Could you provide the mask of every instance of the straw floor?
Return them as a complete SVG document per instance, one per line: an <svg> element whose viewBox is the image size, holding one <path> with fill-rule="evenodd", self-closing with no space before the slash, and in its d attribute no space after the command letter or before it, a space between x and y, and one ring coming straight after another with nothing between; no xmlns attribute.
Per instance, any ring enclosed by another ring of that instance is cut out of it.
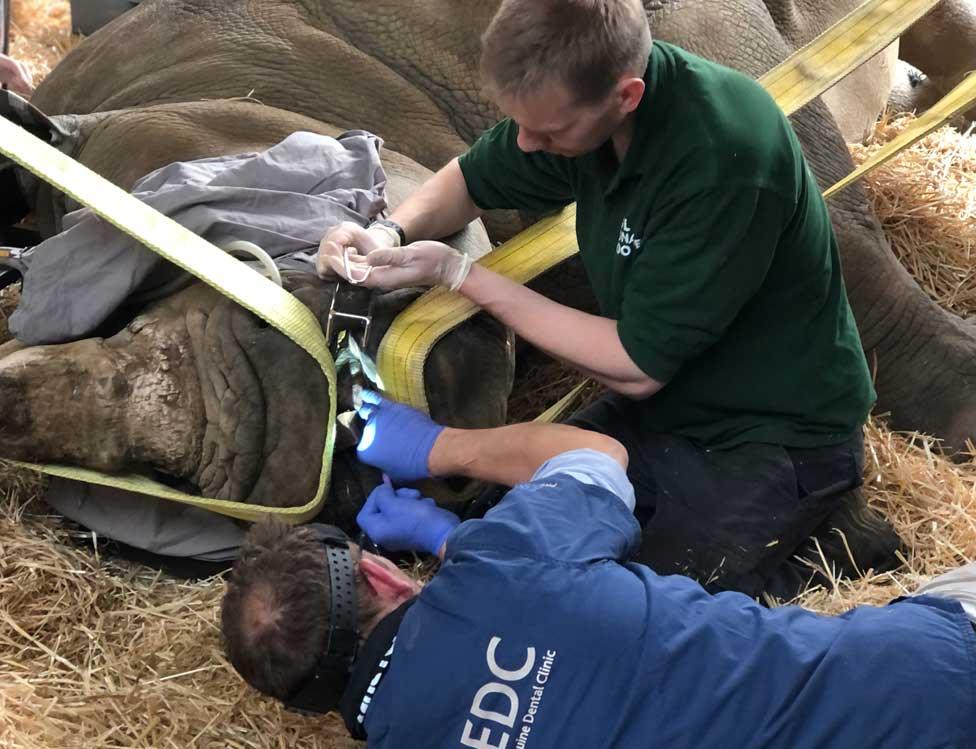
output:
<svg viewBox="0 0 976 749"><path fill-rule="evenodd" d="M9 54L27 65L35 79L35 84L48 74L69 49L81 39L71 34L70 9L68 0L14 0L10 3L11 11L11 37L9 47Z"/></svg>
<svg viewBox="0 0 976 749"><path fill-rule="evenodd" d="M0 463L0 749L146 747L332 748L353 746L333 719L317 720L291 715L247 690L221 657L217 637L217 609L223 583L218 579L188 584L103 556L95 539L51 514L39 498L41 484L33 475ZM865 483L870 501L891 516L911 549L905 571L808 592L800 602L823 612L839 612L857 603L882 603L914 587L920 579L976 557L976 464L951 464L938 456L931 442L920 436L892 434L877 418L869 424ZM976 139L947 130L934 135L867 181L899 256L932 295L962 315L972 314L976 301L973 211L976 200ZM14 52L29 63L38 79L45 74L69 45L67 3L44 0L14 0ZM551 372L522 380L519 407L550 396L542 388L563 375ZM5 320L17 299L14 291L0 292L0 342L7 338ZM903 120L878 126L878 142L893 135ZM860 160L877 144L854 149Z"/></svg>

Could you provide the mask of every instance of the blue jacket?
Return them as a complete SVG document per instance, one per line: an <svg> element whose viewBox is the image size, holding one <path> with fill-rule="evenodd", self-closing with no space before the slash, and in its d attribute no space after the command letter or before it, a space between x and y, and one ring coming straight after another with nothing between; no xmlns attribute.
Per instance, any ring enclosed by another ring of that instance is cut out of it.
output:
<svg viewBox="0 0 976 749"><path fill-rule="evenodd" d="M841 749L960 749L976 747L976 633L957 602L933 598L908 599L886 607L860 607L840 617L823 616L792 606L768 610L740 593L707 594L697 583L679 576L660 577L645 566L625 562L638 547L639 527L625 505L612 493L562 473L515 487L483 520L464 522L449 536L444 564L400 625L389 670L365 715L370 748L599 749L606 747Z"/></svg>

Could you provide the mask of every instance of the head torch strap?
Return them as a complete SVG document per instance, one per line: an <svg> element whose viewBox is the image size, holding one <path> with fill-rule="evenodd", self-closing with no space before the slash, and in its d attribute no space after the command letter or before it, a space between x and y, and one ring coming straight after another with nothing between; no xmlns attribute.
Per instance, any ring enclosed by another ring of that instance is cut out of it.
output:
<svg viewBox="0 0 976 749"><path fill-rule="evenodd" d="M318 659L312 672L292 693L284 702L287 708L301 712L325 713L335 709L348 681L358 648L358 611L355 566L348 545L348 537L337 528L312 525L308 526L323 545L326 554L330 580L330 605L329 626L324 650Z"/></svg>
<svg viewBox="0 0 976 749"><path fill-rule="evenodd" d="M326 547L331 589L330 632L325 653L334 657L347 659L347 666L351 666L352 662L355 657L358 640L358 612L355 567L348 547L345 543L342 547L330 545Z"/></svg>

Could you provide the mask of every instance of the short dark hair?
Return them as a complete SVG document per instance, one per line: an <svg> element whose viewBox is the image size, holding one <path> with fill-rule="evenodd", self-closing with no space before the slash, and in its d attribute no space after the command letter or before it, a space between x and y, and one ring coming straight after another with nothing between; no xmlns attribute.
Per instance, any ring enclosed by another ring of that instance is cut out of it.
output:
<svg viewBox="0 0 976 749"><path fill-rule="evenodd" d="M504 0L482 37L481 74L483 83L489 94L521 96L534 93L542 86L555 82L565 85L580 103L591 104L605 99L620 78L628 73L639 76L644 74L651 48L651 34L647 16L640 0Z"/></svg>
<svg viewBox="0 0 976 749"><path fill-rule="evenodd" d="M254 688L280 700L286 699L312 670L325 644L330 618L331 590L325 550L319 540L306 528L289 526L280 520L269 518L254 525L247 537L228 580L221 608L221 627L224 651L237 672Z"/></svg>

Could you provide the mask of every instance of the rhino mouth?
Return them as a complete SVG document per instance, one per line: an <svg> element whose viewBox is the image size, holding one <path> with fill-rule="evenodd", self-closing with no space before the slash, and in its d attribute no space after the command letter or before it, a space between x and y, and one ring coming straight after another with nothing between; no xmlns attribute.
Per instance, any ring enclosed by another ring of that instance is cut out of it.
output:
<svg viewBox="0 0 976 749"><path fill-rule="evenodd" d="M202 413L199 446L191 481L205 497L273 506L298 506L312 499L318 484L330 410L330 395L327 382L314 359L267 323L221 296L213 307L189 309L185 317L195 376L190 380L197 383Z"/></svg>
<svg viewBox="0 0 976 749"><path fill-rule="evenodd" d="M210 314L198 309L188 312L186 320L203 409L203 429L198 462L193 477L193 482L204 496L239 501L251 493L260 472L266 428L264 409L266 405L258 375L245 351L249 326L241 324L227 305L219 304Z"/></svg>

